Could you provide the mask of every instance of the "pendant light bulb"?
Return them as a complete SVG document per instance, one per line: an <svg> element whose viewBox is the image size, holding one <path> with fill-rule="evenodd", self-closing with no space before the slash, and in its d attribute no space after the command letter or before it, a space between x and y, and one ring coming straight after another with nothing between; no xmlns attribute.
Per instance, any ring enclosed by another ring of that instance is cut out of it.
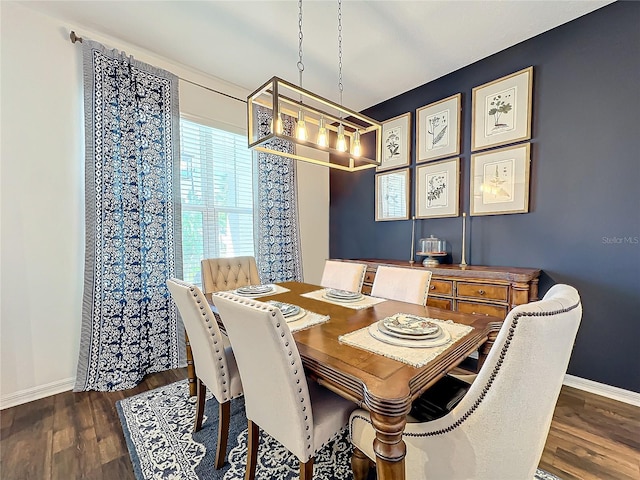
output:
<svg viewBox="0 0 640 480"><path fill-rule="evenodd" d="M306 124L304 117L304 110L299 110L298 116L298 120L296 130L296 138L299 140L306 141L308 137L307 133Z"/></svg>
<svg viewBox="0 0 640 480"><path fill-rule="evenodd" d="M337 137L336 150L343 152L347 151L346 139L345 138L344 127L341 122L338 128L338 133Z"/></svg>
<svg viewBox="0 0 640 480"><path fill-rule="evenodd" d="M353 141L352 155L356 157L360 156L362 152L360 138L360 133L358 129L357 128L354 134Z"/></svg>
<svg viewBox="0 0 640 480"><path fill-rule="evenodd" d="M275 119L271 118L270 125L270 129L271 133L280 134L282 134L284 130L282 117L280 111L280 107L278 103L277 117L276 115L275 123L275 127L274 124L274 120Z"/></svg>
<svg viewBox="0 0 640 480"><path fill-rule="evenodd" d="M317 144L322 147L327 147L328 145L328 135L327 131L324 117L321 117L319 123L319 127L317 140Z"/></svg>

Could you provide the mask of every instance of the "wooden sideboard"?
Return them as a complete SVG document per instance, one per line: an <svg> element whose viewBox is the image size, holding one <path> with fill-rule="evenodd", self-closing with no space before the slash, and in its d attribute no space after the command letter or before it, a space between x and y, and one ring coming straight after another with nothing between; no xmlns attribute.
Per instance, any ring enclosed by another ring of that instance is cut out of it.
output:
<svg viewBox="0 0 640 480"><path fill-rule="evenodd" d="M370 294L378 265L386 265L407 268L426 269L432 272L429 295L426 305L461 312L491 315L503 319L512 308L538 299L538 280L540 273L539 269L512 267L469 266L463 268L457 265L439 265L435 267L426 267L417 262L412 266L407 261L376 259L356 259L350 260L340 259L344 261L368 264L362 292Z"/></svg>

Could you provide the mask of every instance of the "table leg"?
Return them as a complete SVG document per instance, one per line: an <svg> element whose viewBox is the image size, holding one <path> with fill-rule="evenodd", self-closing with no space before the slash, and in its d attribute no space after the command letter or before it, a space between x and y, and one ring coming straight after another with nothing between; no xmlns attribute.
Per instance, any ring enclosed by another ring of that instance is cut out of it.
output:
<svg viewBox="0 0 640 480"><path fill-rule="evenodd" d="M378 480L405 480L405 464L406 446L402 438L402 434L406 423L406 416L394 417L382 415L371 411L371 420L376 432L376 437L373 446L376 457L377 476Z"/></svg>
<svg viewBox="0 0 640 480"><path fill-rule="evenodd" d="M189 389L189 396L195 396L197 393L197 381L192 351L189 340L186 330L185 331L186 360L187 366L187 373Z"/></svg>

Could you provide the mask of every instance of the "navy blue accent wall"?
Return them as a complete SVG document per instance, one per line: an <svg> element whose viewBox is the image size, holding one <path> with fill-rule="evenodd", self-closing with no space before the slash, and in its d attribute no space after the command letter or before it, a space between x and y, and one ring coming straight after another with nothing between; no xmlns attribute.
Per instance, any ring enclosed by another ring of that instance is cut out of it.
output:
<svg viewBox="0 0 640 480"><path fill-rule="evenodd" d="M415 109L462 91L463 98L461 164L462 168L461 203L463 210L469 212L470 137L472 88L530 66L534 67L530 213L467 218L471 242L467 262L478 265L535 267L543 270L540 296L554 283L569 283L578 289L582 297L584 313L568 372L573 375L640 393L640 2L617 2L366 110L367 115L382 121L410 111L415 132ZM330 255L334 258L381 258L409 260L412 221L374 222L374 170L356 173L330 172ZM460 263L462 217L416 221L416 239L432 234L449 241L453 252L449 262ZM412 212L414 201L415 137L412 148ZM428 57L415 60L429 62Z"/></svg>

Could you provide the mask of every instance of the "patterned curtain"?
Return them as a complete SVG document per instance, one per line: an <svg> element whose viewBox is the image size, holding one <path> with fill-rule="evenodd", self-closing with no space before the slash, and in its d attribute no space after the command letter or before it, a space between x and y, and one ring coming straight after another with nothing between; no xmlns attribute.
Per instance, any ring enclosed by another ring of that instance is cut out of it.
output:
<svg viewBox="0 0 640 480"><path fill-rule="evenodd" d="M179 175L179 125L178 80L173 74L142 63L115 50L108 50L99 43L85 40L83 44L86 154L85 166L86 236L83 312L80 350L75 391L93 390L106 391L129 389L137 385L146 374L184 366L184 331L165 284L167 277L182 276Z"/></svg>
<svg viewBox="0 0 640 480"><path fill-rule="evenodd" d="M296 176L295 161L286 157L260 152L256 152L257 161L256 201L257 211L254 230L256 250L256 260L262 283L302 280L302 268L296 185ZM259 108L257 114L260 137L269 134L272 116L271 109ZM275 139L270 142L271 149L293 154L293 145L287 141ZM283 116L285 134L292 135L294 126L292 117Z"/></svg>

